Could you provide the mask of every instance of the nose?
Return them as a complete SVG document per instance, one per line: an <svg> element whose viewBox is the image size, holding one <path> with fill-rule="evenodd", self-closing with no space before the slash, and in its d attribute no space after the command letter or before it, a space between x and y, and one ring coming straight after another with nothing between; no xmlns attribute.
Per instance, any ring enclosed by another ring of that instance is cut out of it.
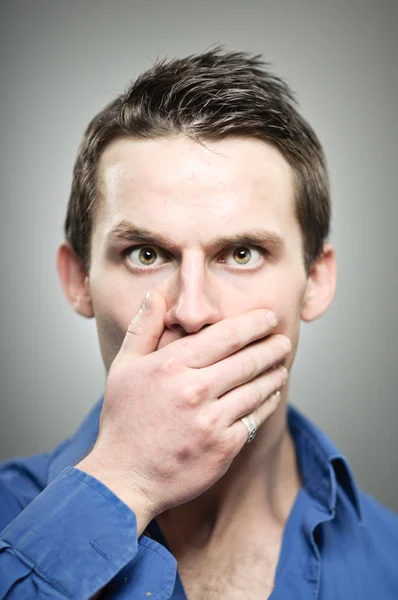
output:
<svg viewBox="0 0 398 600"><path fill-rule="evenodd" d="M182 329L184 334L192 334L198 332L204 327L217 322L222 318L219 295L211 274L206 273L205 267L198 261L192 260L182 264L177 277L167 295L168 310L165 319L165 326L171 330Z"/></svg>

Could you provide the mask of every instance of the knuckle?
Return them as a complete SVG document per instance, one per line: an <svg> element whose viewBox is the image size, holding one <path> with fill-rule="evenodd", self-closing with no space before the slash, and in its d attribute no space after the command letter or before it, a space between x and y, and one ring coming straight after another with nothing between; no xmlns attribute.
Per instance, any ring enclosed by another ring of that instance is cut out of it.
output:
<svg viewBox="0 0 398 600"><path fill-rule="evenodd" d="M262 403L263 397L262 390L261 392L260 386L254 387L254 390L251 385L245 391L240 400L239 404L242 414L248 414L254 410Z"/></svg>
<svg viewBox="0 0 398 600"><path fill-rule="evenodd" d="M241 361L242 377L248 380L252 380L258 373L258 365L257 361L253 355L244 357L246 358Z"/></svg>
<svg viewBox="0 0 398 600"><path fill-rule="evenodd" d="M187 383L182 390L182 396L184 401L187 406L191 408L195 408L200 405L203 401L205 397L205 392L202 384L197 383Z"/></svg>
<svg viewBox="0 0 398 600"><path fill-rule="evenodd" d="M253 394L245 393L241 399L240 397L239 403L239 407L242 414L242 415L246 415L247 414L253 410L253 407L257 401L257 396Z"/></svg>
<svg viewBox="0 0 398 600"><path fill-rule="evenodd" d="M215 425L215 421L212 415L211 416L208 412L206 413L199 414L196 420L196 427L199 433L206 438L210 437L214 430Z"/></svg>
<svg viewBox="0 0 398 600"><path fill-rule="evenodd" d="M182 372L183 366L179 360L173 355L165 357L162 361L159 366L160 371L168 375L172 375Z"/></svg>
<svg viewBox="0 0 398 600"><path fill-rule="evenodd" d="M239 350L241 345L240 342L240 338L238 330L233 324L230 323L224 327L220 332L220 336L224 345L230 349L231 354Z"/></svg>
<svg viewBox="0 0 398 600"><path fill-rule="evenodd" d="M130 322L127 329L127 334L134 335L132 336L142 335L143 331L144 331L144 327L142 322L140 322L140 319L135 318L130 321Z"/></svg>
<svg viewBox="0 0 398 600"><path fill-rule="evenodd" d="M253 396L253 406L250 407L250 411L256 409L261 406L261 405L264 401L264 394L263 389L259 387L256 391Z"/></svg>

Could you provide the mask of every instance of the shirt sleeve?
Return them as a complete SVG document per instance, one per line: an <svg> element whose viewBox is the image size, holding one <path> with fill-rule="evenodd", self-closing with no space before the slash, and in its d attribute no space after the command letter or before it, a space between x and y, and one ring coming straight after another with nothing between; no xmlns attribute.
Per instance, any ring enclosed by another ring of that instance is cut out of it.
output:
<svg viewBox="0 0 398 600"><path fill-rule="evenodd" d="M75 468L68 467L27 506L0 534L0 600L30 600L37 598L81 600L90 599L116 576L118 572L136 557L138 548L135 514L112 492L98 480Z"/></svg>

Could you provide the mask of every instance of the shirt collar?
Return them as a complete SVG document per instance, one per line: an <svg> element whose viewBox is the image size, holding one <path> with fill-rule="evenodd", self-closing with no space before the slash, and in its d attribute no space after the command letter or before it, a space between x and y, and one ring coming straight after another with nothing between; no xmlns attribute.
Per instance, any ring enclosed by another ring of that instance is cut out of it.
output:
<svg viewBox="0 0 398 600"><path fill-rule="evenodd" d="M359 491L347 459L327 436L292 405L288 405L287 416L288 425L294 441L304 486L323 508L331 514L335 513L337 500L337 483L341 486L355 510L358 520L362 522L362 508ZM74 435L57 447L50 463L48 478L48 483L54 480L66 467L76 465L90 451L98 435L99 421L103 398L101 398L88 415Z"/></svg>
<svg viewBox="0 0 398 600"><path fill-rule="evenodd" d="M304 486L311 496L316 499L321 506L333 516L335 512L337 501L337 486L340 485L354 509L359 522L363 522L363 512L359 490L352 471L347 459L330 439L316 426L293 406L289 404L287 416L288 425L294 441Z"/></svg>

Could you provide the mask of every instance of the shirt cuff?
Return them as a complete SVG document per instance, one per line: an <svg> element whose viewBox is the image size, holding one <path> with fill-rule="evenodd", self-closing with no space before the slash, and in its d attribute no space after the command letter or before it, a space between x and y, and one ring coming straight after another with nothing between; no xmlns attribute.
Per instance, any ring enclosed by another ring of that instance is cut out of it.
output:
<svg viewBox="0 0 398 600"><path fill-rule="evenodd" d="M92 596L109 582L119 571L137 555L138 548L136 522L135 514L110 490L95 478L75 468L67 467L3 532L2 537L18 553L22 554L24 562L31 563L38 573L67 596L73 598L87 598Z"/></svg>

